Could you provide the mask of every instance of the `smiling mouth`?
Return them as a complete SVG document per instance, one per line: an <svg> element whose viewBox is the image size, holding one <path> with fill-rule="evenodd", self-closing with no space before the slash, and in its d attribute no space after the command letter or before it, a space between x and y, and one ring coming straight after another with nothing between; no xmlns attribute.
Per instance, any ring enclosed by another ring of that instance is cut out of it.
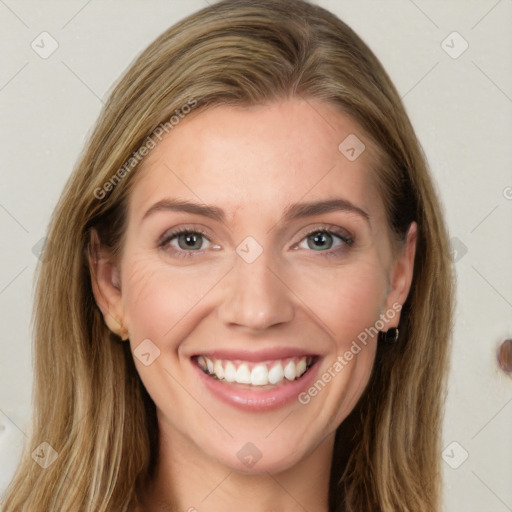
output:
<svg viewBox="0 0 512 512"><path fill-rule="evenodd" d="M214 379L228 383L232 383L246 385L252 388L266 389L297 380L304 376L317 360L319 356L310 356L294 357L258 362L238 360L232 360L218 359L204 355L194 357L196 363L205 374Z"/></svg>

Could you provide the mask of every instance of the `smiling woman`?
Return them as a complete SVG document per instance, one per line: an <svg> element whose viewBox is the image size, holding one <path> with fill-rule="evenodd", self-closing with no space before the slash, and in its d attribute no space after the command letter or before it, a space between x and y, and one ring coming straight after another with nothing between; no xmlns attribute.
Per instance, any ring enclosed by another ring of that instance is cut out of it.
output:
<svg viewBox="0 0 512 512"><path fill-rule="evenodd" d="M349 27L327 11L299 0L224 0L193 15L166 31L140 55L114 90L55 211L48 234L51 244L40 269L36 302L34 417L33 435L2 504L5 511L202 511L429 512L440 511L440 431L452 316L453 276L445 227L425 159L396 90L376 57Z"/></svg>

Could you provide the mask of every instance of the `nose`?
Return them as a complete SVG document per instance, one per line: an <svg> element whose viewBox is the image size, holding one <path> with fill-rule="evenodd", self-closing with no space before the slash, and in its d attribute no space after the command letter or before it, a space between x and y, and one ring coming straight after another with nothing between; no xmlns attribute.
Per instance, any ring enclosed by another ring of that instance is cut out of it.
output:
<svg viewBox="0 0 512 512"><path fill-rule="evenodd" d="M227 275L228 281L223 284L224 291L223 300L218 309L219 318L226 325L236 325L250 330L257 331L267 329L272 326L289 322L294 317L293 293L285 279L280 273L276 265L267 254L266 250L253 263L247 263L242 257L236 256L233 270Z"/></svg>

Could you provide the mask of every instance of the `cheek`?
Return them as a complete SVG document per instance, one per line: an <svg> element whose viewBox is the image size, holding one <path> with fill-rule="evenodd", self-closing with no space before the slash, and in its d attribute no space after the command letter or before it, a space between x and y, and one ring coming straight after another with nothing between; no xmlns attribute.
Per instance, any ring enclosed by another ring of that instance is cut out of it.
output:
<svg viewBox="0 0 512 512"><path fill-rule="evenodd" d="M361 261L356 264L322 269L317 268L302 272L295 288L297 294L308 309L312 310L338 345L345 345L355 339L360 332L372 325L379 319L379 315L385 294L386 282L385 275L375 263Z"/></svg>
<svg viewBox="0 0 512 512"><path fill-rule="evenodd" d="M200 308L201 302L214 287L220 276L213 272L206 272L192 265L188 267L173 268L155 257L136 254L132 257L126 257L126 263L122 269L123 275L122 286L123 306L127 318L126 322L132 339L136 343L148 338L160 345L176 338L178 333L182 334L183 327L194 311Z"/></svg>
<svg viewBox="0 0 512 512"><path fill-rule="evenodd" d="M192 317L196 317L207 302L209 310L212 306L207 295L216 296L215 287L220 284L227 268L215 268L192 264L188 266L172 267L159 259L141 254L135 254L127 259L122 268L122 282L123 304L126 316L126 324L135 343L148 338L158 344L185 336ZM356 263L338 266L304 265L283 273L283 279L288 282L291 295L288 300L298 299L297 307L303 307L313 313L325 330L336 340L342 341L374 323L378 318L386 284L384 273L380 271L381 267L368 259L362 259Z"/></svg>

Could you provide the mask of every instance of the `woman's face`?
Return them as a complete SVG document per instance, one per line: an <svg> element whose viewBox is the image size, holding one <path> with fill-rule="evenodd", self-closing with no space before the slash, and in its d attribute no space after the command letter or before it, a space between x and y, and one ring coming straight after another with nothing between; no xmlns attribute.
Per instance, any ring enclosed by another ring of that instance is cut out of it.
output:
<svg viewBox="0 0 512 512"><path fill-rule="evenodd" d="M410 285L414 253L413 232L405 249L394 258L383 206L371 176L369 143L353 121L328 103L297 100L248 108L222 106L195 113L186 118L147 156L130 198L127 231L122 256L110 282L99 282L109 310L127 326L136 368L156 406L161 434L197 456L206 457L236 470L256 473L284 470L299 462L329 437L352 410L368 382L376 350L375 325L382 330L398 325L400 305L405 301Z"/></svg>

